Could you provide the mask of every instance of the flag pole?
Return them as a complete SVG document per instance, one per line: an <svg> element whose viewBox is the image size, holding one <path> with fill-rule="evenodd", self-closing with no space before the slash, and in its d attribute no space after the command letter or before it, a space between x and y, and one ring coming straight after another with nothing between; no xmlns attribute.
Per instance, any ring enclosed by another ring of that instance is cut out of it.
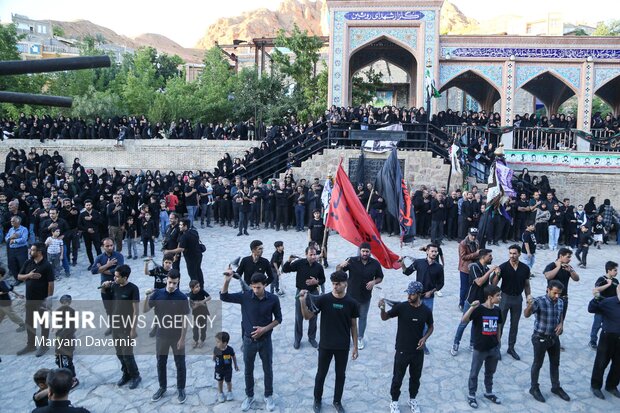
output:
<svg viewBox="0 0 620 413"><path fill-rule="evenodd" d="M366 212L370 211L369 210L369 209L373 194L374 190L374 184L372 184L371 188L368 203L367 201Z"/></svg>
<svg viewBox="0 0 620 413"><path fill-rule="evenodd" d="M452 162L450 162L450 168L448 177L446 190L447 194L450 194L450 189L451 177L453 168L452 166Z"/></svg>

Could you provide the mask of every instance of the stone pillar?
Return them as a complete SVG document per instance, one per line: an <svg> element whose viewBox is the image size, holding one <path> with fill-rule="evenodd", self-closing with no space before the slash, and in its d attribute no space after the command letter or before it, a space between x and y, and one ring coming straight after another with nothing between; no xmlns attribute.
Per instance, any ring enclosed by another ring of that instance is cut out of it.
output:
<svg viewBox="0 0 620 413"><path fill-rule="evenodd" d="M501 102L501 107L502 125L512 126L512 119L514 115L513 110L516 90L515 87L516 79L515 75L516 69L515 71L516 64L514 60L509 60L504 63L504 70L503 95L504 97ZM509 139L505 135L502 139L505 149L513 149L512 132Z"/></svg>

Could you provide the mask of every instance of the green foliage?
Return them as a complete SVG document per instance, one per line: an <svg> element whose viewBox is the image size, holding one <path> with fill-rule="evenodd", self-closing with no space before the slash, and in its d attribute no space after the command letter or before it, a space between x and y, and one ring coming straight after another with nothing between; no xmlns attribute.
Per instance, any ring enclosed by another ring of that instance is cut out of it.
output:
<svg viewBox="0 0 620 413"><path fill-rule="evenodd" d="M300 119L305 119L309 116L314 118L318 113L312 113L310 108L315 108L319 94L316 72L316 67L320 57L320 51L323 46L321 39L317 36L309 36L306 30L302 32L296 25L288 35L284 30L279 30L275 43L277 47L272 53L273 64L275 71L285 76L292 86L291 101L294 110ZM284 48L289 49L293 56L284 53L277 48Z"/></svg>
<svg viewBox="0 0 620 413"><path fill-rule="evenodd" d="M573 34L576 36L588 36L587 32L583 29L577 29Z"/></svg>
<svg viewBox="0 0 620 413"><path fill-rule="evenodd" d="M613 110L604 100L597 96L594 96L592 100L592 109L590 113L593 114L600 112L604 116L607 114L613 114ZM559 107L558 113L570 114L575 117L578 112L578 99L574 95Z"/></svg>
<svg viewBox="0 0 620 413"><path fill-rule="evenodd" d="M65 35L64 29L62 27L58 26L53 26L52 30L53 36L58 37L64 37Z"/></svg>
<svg viewBox="0 0 620 413"><path fill-rule="evenodd" d="M595 36L620 36L620 20L610 20L608 21L599 23L596 28L592 35Z"/></svg>
<svg viewBox="0 0 620 413"><path fill-rule="evenodd" d="M383 85L382 79L384 75L380 72L376 72L371 66L365 71L361 72L352 78L352 96L353 106L359 106L370 103L376 97L377 89Z"/></svg>
<svg viewBox="0 0 620 413"><path fill-rule="evenodd" d="M92 121L97 117L107 118L117 116L121 116L127 113L126 109L123 105L119 96L109 91L97 91L94 86L90 85L87 89L87 92L83 95L75 97L73 107L71 111L72 116L79 117Z"/></svg>

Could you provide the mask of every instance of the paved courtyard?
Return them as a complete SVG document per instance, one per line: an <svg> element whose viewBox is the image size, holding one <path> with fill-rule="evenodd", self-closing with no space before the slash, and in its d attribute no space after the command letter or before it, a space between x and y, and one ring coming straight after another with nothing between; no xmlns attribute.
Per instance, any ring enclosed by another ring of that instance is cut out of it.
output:
<svg viewBox="0 0 620 413"><path fill-rule="evenodd" d="M532 349L529 341L533 319L522 319L516 348L523 360L517 362L504 353L495 376L495 391L504 403L497 407L482 397L482 372L479 387L479 411L516 412L568 411L573 412L620 411L620 400L606 393L607 400L596 399L590 392L589 381L595 352L587 346L592 319L586 308L595 279L604 273L605 260L620 260L619 247L610 245L590 252L588 269L578 269L581 281L570 286L571 299L562 342L566 349L561 356L560 374L562 386L571 397L571 402L565 402L551 394L547 360L541 371L541 389L548 402L544 404L537 402L528 394ZM137 361L143 380L138 389L117 388L115 383L121 376L119 362L115 356L90 356L75 354L75 365L81 384L69 396L73 403L98 413L179 412L237 412L244 397L243 364L240 346L240 311L237 305L223 303L223 327L232 334L231 345L237 352L241 371L232 375L235 401L217 404L210 348L191 349L191 333L187 340L187 401L183 406L176 402L174 362L169 358L169 391L160 402L150 403L151 394L158 388L155 356L138 356ZM458 297L457 244L449 241L443 248L446 258L446 283L442 296L435 299L435 331L428 342L431 353L425 360L418 399L423 412L459 412L472 410L467 403L467 383L471 354L466 348L453 358L448 352L461 315L457 307ZM351 412L389 411L389 394L396 327L396 320L381 322L376 304L381 296L399 300L405 299L404 288L410 280L399 271L385 271L385 281L373 296L366 335L367 345L360 353L358 360L349 362L343 402L344 407ZM282 299L283 323L273 333L274 357L274 398L280 412L311 411L314 377L316 370L316 352L304 338L300 350L293 350L294 298L294 274L284 275L282 282L287 293ZM285 241L285 254L303 255L307 234L269 230L250 231L250 236L237 237L234 229L217 227L198 230L207 249L203 262L207 291L216 298L223 281L222 272L230 260L240 255L248 255L250 240L259 239L265 243L265 257L270 258L275 240ZM0 382L0 412L28 412L34 407L31 397L35 390L32 375L38 368L55 366L51 350L44 357L2 355ZM55 297L68 293L76 300L99 299L98 278L85 270L88 264L83 247L73 276L57 283ZM340 262L356 252L356 248L338 236L331 236L330 241L330 271ZM536 276L532 281L533 296L545 294L545 280L540 274L543 266L555 259L555 251L540 251L537 255ZM131 260L133 273L129 280L140 286L141 294L152 285L152 278L142 275L143 260ZM426 240L418 240L415 247L399 248L397 237L388 237L385 242L398 254L419 257L424 256L418 249ZM261 365L258 360L255 370L257 400L253 408L264 411ZM334 378L332 365L324 393L324 411L330 412ZM494 249L495 265L507 260L507 244ZM0 326L0 336L14 333L15 325L6 319ZM401 409L406 412L407 382L405 377L401 398ZM187 276L182 263L183 291L187 290ZM23 301L15 300L14 307L23 315ZM5 251L3 247L0 256L6 265ZM467 344L469 327L462 342ZM159 251L155 261L162 260ZM16 288L23 293L24 286Z"/></svg>

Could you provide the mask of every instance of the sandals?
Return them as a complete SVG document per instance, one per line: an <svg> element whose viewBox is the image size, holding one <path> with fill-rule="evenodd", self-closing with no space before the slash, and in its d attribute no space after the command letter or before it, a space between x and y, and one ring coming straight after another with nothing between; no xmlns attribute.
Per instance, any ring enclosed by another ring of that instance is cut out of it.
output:
<svg viewBox="0 0 620 413"><path fill-rule="evenodd" d="M469 406L476 409L478 408L478 404L476 398L471 396L468 396L468 402Z"/></svg>
<svg viewBox="0 0 620 413"><path fill-rule="evenodd" d="M496 395L492 394L484 394L485 399L486 398L495 404L499 405L500 403L501 405L501 401Z"/></svg>

